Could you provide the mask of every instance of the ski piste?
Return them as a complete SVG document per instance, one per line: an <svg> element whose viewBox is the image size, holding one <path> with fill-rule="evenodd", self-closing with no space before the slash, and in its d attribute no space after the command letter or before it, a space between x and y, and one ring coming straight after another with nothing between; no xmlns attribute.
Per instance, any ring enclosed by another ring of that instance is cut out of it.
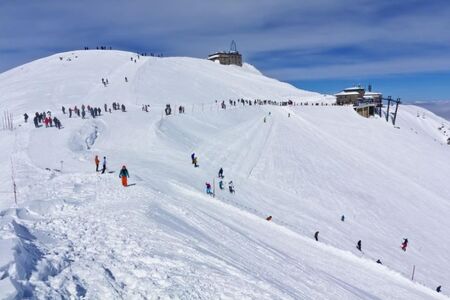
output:
<svg viewBox="0 0 450 300"><path fill-rule="evenodd" d="M0 105L13 113L15 129L0 132L0 192L0 222L0 298L65 298L108 299L121 298L292 299L371 299L444 299L450 267L445 255L448 236L449 153L445 134L450 132L448 122L419 107L402 104L395 128L383 118L363 119L349 107L332 106L328 96L300 90L262 75L251 66L228 67L193 58L137 58L134 53L117 51L73 51L44 58L0 75ZM63 115L60 108L87 105L102 107L113 102L124 104L127 112L116 110L95 118ZM24 125L22 114L49 111L61 119L64 129L35 127L31 121ZM310 105L239 105L222 109L219 104L230 99L280 100L289 98ZM222 166L226 175L225 190L216 189L214 199L205 195L204 184L213 180ZM123 187L117 175L124 163L129 171L133 188ZM167 103L186 106L186 113L166 116L162 113ZM107 170L116 174L95 172L94 155L108 158ZM194 151L202 163L198 169L192 166L189 155ZM14 169L18 203L14 204L11 165ZM406 236L411 240L406 253L397 246ZM227 184L232 179L237 192L230 195ZM365 255L354 248L360 239ZM109 77L108 87L101 84L101 77ZM442 285L442 296L434 292L437 285ZM148 112L142 111L141 104L151 104ZM416 266L414 282L411 278L412 266ZM320 230L319 243L312 237ZM381 258L383 267L375 262Z"/></svg>

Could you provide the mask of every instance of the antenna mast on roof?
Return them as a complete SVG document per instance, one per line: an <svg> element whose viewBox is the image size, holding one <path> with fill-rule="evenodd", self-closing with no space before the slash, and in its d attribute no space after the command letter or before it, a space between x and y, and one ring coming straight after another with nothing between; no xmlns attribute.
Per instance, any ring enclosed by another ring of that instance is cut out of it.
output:
<svg viewBox="0 0 450 300"><path fill-rule="evenodd" d="M230 52L232 53L236 53L238 52L237 49L236 43L233 39L230 46Z"/></svg>

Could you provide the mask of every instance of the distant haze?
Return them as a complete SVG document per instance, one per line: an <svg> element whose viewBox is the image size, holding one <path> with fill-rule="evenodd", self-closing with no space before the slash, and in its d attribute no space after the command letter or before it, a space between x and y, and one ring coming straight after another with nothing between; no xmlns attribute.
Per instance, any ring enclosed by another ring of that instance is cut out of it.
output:
<svg viewBox="0 0 450 300"><path fill-rule="evenodd" d="M424 102L426 101L420 102L414 102L414 104L425 108L442 117L450 121L450 100L448 101L430 101Z"/></svg>

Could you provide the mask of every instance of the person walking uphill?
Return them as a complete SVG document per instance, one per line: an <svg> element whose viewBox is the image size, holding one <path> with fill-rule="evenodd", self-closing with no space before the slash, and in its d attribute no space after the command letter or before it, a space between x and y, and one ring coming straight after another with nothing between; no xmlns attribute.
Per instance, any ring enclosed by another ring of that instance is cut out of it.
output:
<svg viewBox="0 0 450 300"><path fill-rule="evenodd" d="M122 181L122 185L125 187L129 186L128 185L127 178L128 180L129 176L128 170L127 170L125 165L124 165L121 170L119 174L119 179L120 177Z"/></svg>

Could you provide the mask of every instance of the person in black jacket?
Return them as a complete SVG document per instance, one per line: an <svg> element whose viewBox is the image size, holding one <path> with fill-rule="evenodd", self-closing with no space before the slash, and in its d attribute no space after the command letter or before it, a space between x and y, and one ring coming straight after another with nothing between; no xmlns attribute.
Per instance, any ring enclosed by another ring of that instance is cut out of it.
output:
<svg viewBox="0 0 450 300"><path fill-rule="evenodd" d="M129 186L128 185L127 180L129 176L128 170L127 170L125 165L124 165L121 170L119 174L119 179L120 177L122 181L122 185L125 187Z"/></svg>

